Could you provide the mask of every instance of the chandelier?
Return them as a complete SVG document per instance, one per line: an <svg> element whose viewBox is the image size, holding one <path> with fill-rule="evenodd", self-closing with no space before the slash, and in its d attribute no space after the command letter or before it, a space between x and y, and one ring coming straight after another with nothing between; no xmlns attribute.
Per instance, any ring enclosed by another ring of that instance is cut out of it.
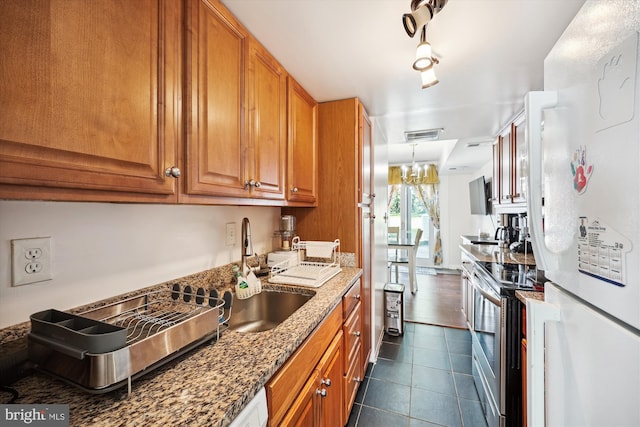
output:
<svg viewBox="0 0 640 427"><path fill-rule="evenodd" d="M426 172L426 165L424 168L417 164L415 160L415 147L417 144L412 144L412 162L411 166L402 165L401 167L402 175L401 173L402 182L405 184L416 185L422 183L423 177Z"/></svg>
<svg viewBox="0 0 640 427"><path fill-rule="evenodd" d="M403 14L403 25L409 37L413 38L419 30L421 34L421 39L416 50L416 58L413 64L415 70L420 72L422 85L423 89L433 86L439 82L435 74L434 66L440 62L432 53L431 44L427 41L426 36L427 24L433 19L434 15L441 11L449 0L411 0L411 13L407 13Z"/></svg>

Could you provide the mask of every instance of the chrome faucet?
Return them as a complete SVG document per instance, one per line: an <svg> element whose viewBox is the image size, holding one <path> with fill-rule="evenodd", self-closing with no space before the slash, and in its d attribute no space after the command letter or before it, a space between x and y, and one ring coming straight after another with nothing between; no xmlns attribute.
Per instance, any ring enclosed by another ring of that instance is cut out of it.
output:
<svg viewBox="0 0 640 427"><path fill-rule="evenodd" d="M245 278L248 273L249 273L250 269L246 261L247 257L251 257L254 255L253 252L251 238L251 232L249 219L245 217L242 222L242 226L241 237L242 241L241 268L242 274Z"/></svg>

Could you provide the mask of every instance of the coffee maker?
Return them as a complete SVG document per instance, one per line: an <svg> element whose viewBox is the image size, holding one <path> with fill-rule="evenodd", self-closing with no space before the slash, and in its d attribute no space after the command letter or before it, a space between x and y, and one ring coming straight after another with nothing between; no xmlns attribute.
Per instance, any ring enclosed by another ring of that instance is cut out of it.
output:
<svg viewBox="0 0 640 427"><path fill-rule="evenodd" d="M510 244L509 248L512 252L521 253L532 253L532 248L531 243L529 239L529 234L527 222L527 218L526 214L518 214L517 217L512 218L512 226L517 232L517 240Z"/></svg>
<svg viewBox="0 0 640 427"><path fill-rule="evenodd" d="M517 231L511 224L511 220L514 216L510 214L503 214L500 219L500 223L506 225L497 227L496 230L494 239L498 241L499 247L503 248L507 248L513 243L517 240L518 235Z"/></svg>

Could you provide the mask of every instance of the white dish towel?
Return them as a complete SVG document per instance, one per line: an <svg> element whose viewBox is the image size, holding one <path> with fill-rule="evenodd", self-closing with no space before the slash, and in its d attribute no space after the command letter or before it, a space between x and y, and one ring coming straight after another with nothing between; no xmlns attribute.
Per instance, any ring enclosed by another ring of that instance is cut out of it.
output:
<svg viewBox="0 0 640 427"><path fill-rule="evenodd" d="M306 241L306 256L310 258L331 258L335 244L334 242L310 241Z"/></svg>

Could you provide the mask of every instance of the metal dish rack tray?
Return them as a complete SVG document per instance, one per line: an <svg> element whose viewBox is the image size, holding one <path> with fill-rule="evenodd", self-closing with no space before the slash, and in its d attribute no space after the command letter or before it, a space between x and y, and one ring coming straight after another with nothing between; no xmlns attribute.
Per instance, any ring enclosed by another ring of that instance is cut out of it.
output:
<svg viewBox="0 0 640 427"><path fill-rule="evenodd" d="M274 265L271 269L270 276L268 280L271 283L296 285L316 288L322 285L341 271L339 260L340 260L340 240L338 239L332 242L312 242L302 241L296 236L292 242L292 250L298 252L297 262L286 260ZM320 262L321 259L329 262Z"/></svg>
<svg viewBox="0 0 640 427"><path fill-rule="evenodd" d="M225 319L225 301L211 296L207 299L200 294L191 293L188 285L184 291L168 290L153 291L142 295L125 299L75 315L55 310L48 310L31 315L32 328L29 338L29 358L37 364L39 369L92 393L104 393L126 385L131 392L131 380L210 340L219 338L221 324Z"/></svg>

